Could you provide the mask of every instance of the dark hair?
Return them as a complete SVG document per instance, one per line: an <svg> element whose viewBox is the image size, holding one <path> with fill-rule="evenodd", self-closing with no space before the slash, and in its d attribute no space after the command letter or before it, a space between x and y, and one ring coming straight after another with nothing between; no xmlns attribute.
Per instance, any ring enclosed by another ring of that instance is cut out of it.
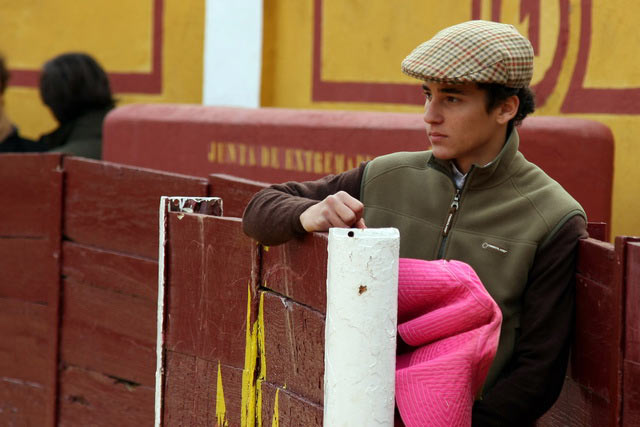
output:
<svg viewBox="0 0 640 427"><path fill-rule="evenodd" d="M527 115L531 113L535 110L535 96L529 87L519 88L513 88L498 84L479 83L478 87L486 92L486 106L487 112L490 112L506 99L514 95L519 98L519 106L516 115L509 121L508 125L507 134L509 134L514 126L519 126Z"/></svg>
<svg viewBox="0 0 640 427"><path fill-rule="evenodd" d="M6 66L4 57L0 54L0 95L3 94L6 88L8 80L9 80L10 74Z"/></svg>
<svg viewBox="0 0 640 427"><path fill-rule="evenodd" d="M42 100L52 111L57 120L62 123L72 120L88 111L111 108L116 104L111 92L108 77L100 65L89 55L82 53L66 53L53 58L44 64L40 81L40 92Z"/></svg>

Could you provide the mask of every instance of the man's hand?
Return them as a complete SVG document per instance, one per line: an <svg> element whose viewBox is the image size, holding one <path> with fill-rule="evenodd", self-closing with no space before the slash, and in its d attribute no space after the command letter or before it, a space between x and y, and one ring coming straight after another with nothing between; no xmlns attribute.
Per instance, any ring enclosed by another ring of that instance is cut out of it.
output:
<svg viewBox="0 0 640 427"><path fill-rule="evenodd" d="M332 227L350 228L354 226L358 228L366 228L363 218L364 206L360 201L354 198L344 191L341 191L332 195L328 196L320 202L306 209L300 216L300 220L302 225L307 232L320 231L326 231Z"/></svg>

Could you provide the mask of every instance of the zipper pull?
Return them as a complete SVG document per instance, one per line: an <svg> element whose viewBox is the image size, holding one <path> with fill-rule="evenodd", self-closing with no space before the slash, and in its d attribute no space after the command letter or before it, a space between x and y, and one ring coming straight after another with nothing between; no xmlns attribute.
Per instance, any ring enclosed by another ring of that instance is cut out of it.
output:
<svg viewBox="0 0 640 427"><path fill-rule="evenodd" d="M457 189L456 193L450 207L445 225L443 232L443 237L447 236L449 232L451 227L451 223L454 216L458 209L459 205L460 196L461 190Z"/></svg>

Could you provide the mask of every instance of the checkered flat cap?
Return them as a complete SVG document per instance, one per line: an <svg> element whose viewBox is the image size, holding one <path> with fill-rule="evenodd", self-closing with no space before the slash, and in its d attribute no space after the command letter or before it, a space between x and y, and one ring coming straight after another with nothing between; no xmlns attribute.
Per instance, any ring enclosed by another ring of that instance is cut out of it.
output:
<svg viewBox="0 0 640 427"><path fill-rule="evenodd" d="M520 89L529 85L533 72L533 49L530 42L511 25L488 21L476 20L466 22L446 28L438 33L431 39L423 43L411 52L402 62L402 71L409 76L426 81L434 81L442 83L495 83Z"/></svg>

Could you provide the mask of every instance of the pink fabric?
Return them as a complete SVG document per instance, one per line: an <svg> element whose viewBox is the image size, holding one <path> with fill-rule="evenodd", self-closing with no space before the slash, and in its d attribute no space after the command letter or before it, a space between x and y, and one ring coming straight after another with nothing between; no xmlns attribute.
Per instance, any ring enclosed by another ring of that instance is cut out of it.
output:
<svg viewBox="0 0 640 427"><path fill-rule="evenodd" d="M401 258L399 266L398 309L398 332L403 341L410 346L409 351L398 355L396 370L396 403L405 426L470 426L473 401L484 381L497 349L502 318L500 309L488 293L472 268L463 262L438 260L429 261Z"/></svg>

